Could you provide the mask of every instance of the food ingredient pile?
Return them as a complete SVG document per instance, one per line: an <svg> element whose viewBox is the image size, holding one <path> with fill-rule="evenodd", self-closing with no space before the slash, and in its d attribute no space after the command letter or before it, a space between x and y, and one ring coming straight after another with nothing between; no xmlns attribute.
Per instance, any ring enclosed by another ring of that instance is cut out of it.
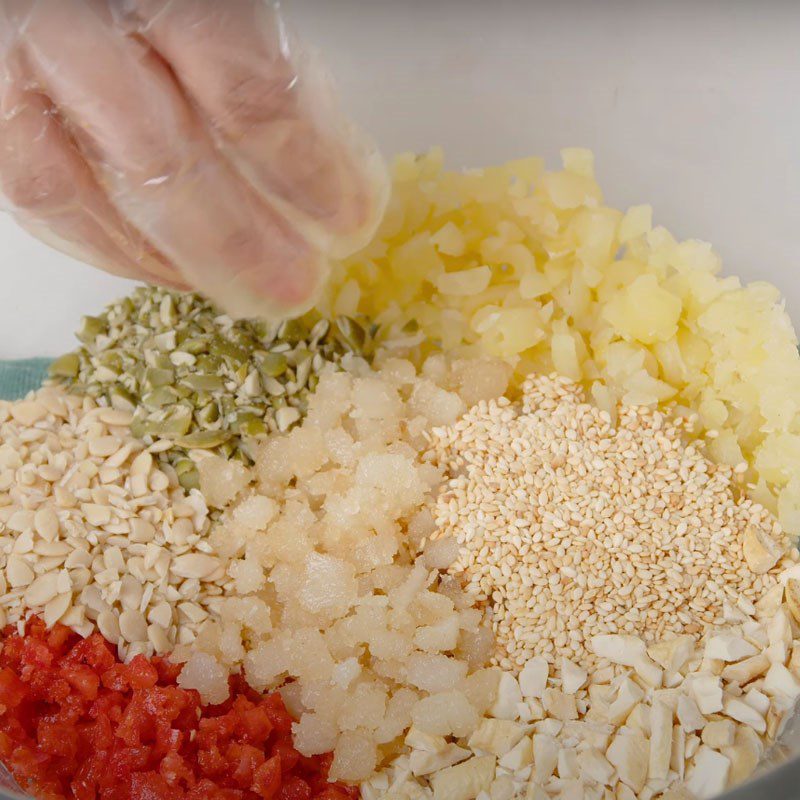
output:
<svg viewBox="0 0 800 800"><path fill-rule="evenodd" d="M170 800L224 800L278 797L289 799L348 800L356 796L353 790L327 783L327 760L304 759L291 745L291 720L278 693L259 697L240 679L231 679L231 695L221 706L201 706L196 693L175 686L180 667L160 658L149 662L139 655L126 665L118 661L112 649L97 632L83 640L61 624L48 631L42 621L32 617L25 635L6 635L0 659L0 697L4 706L0 737L0 758L13 765L15 776L22 786L34 786L39 797L99 798L103 800L127 800L131 798L164 798Z"/></svg>
<svg viewBox="0 0 800 800"><path fill-rule="evenodd" d="M499 666L519 671L534 654L555 662L563 656L590 667L595 661L587 644L595 634L636 633L653 642L668 633L699 635L707 625L723 624L726 606L753 603L776 585L774 566L788 547L777 521L760 505L734 495L734 468L709 462L695 444L684 445L681 424L648 407L621 407L613 424L609 414L585 402L579 385L564 378L537 377L522 384L522 400L515 404L502 397L472 409L453 427L432 431L433 454L452 477L438 497L435 512L439 536L453 535L461 547L459 558L450 571L467 576L467 592L491 604Z"/></svg>
<svg viewBox="0 0 800 800"><path fill-rule="evenodd" d="M83 347L54 361L50 372L80 395L104 399L114 408L132 412L131 434L149 440L168 439L173 443L167 455L185 488L197 487L197 473L187 451L201 448L250 463L250 441L269 432L285 431L301 418L308 392L314 389L323 364L337 363L345 353L368 353L371 346L368 332L356 320L340 316L332 322L310 316L277 324L245 320L235 321L197 294L182 294L155 287L141 287L96 317L84 317L78 335Z"/></svg>
<svg viewBox="0 0 800 800"><path fill-rule="evenodd" d="M779 736L800 698L800 556L793 544L800 528L800 364L795 335L772 287L718 277L719 260L703 242L676 242L643 205L621 212L604 206L587 151L570 149L561 171L546 173L536 158L465 173L443 172L438 154L397 159L389 211L373 243L333 269L327 294L309 316L275 325L232 319L198 296L144 287L81 324L79 349L54 362L51 383L22 401L0 404L0 609L7 623L0 660L0 756L28 793L45 798L160 800L216 796L230 800L342 800L359 792L364 800L702 800L748 777Z"/></svg>

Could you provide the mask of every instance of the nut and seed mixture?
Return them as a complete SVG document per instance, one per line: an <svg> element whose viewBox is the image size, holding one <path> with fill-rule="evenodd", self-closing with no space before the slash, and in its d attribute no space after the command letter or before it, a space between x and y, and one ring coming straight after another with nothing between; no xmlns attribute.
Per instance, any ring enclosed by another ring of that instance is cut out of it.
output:
<svg viewBox="0 0 800 800"><path fill-rule="evenodd" d="M166 455L186 489L198 487L196 465L187 453L201 448L251 463L252 439L291 428L305 412L307 395L317 384L319 372L328 364L337 364L346 353L368 354L372 346L368 327L349 317L338 316L333 322L309 316L276 324L246 320L235 321L197 294L179 293L156 287L138 287L130 296L111 304L99 317L84 316L78 336L83 346L53 362L50 374L76 394L105 399L112 407L133 412L132 433L148 442L167 438L175 443Z"/></svg>
<svg viewBox="0 0 800 800"><path fill-rule="evenodd" d="M416 710L405 738L406 751L362 785L362 800L556 800L632 800L659 797L669 800L706 800L747 779L784 729L800 696L800 640L797 635L800 565L794 563L781 572L774 588L761 598L751 613L731 608L724 626L709 631L698 642L690 635L672 635L649 645L640 637L626 634L596 635L587 643L599 660L590 670L562 657L554 668L542 655L529 659L518 677L497 668L480 670L466 678L458 688L429 696Z"/></svg>
<svg viewBox="0 0 800 800"><path fill-rule="evenodd" d="M733 492L737 469L710 463L696 443L684 443L685 424L648 407L619 407L615 425L608 413L584 402L580 386L563 377L533 377L523 384L521 401L513 403L505 397L478 404L453 426L436 429L431 436L431 457L450 477L435 506L436 538L454 536L460 546L459 559L450 571L464 576L469 593L490 605L498 648L496 664L518 672L530 657L540 654L552 663L564 655L587 667L595 661L587 642L597 634L634 633L654 642L668 632L700 635L705 626L720 623L729 604L751 605L776 583L776 565L788 544L777 520L762 506Z"/></svg>
<svg viewBox="0 0 800 800"><path fill-rule="evenodd" d="M206 537L209 527L207 503L198 490L183 490L172 467L157 462L158 445L149 447L130 435L131 412L97 405L93 399L68 394L58 387L47 387L17 403L0 402L0 619L23 627L27 614L39 612L48 627L60 621L85 637L96 629L119 648L120 656L129 658L138 653L168 653L177 645L192 642L200 625L216 611L232 582L226 572L227 559L220 558Z"/></svg>

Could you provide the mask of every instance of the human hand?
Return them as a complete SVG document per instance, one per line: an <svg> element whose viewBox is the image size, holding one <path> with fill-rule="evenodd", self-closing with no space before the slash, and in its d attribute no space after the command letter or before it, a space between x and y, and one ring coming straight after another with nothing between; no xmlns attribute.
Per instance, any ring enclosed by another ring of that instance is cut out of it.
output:
<svg viewBox="0 0 800 800"><path fill-rule="evenodd" d="M0 0L0 189L17 220L36 237L107 271L182 288L197 288L237 315L285 315L307 307L325 276L327 256L342 257L366 243L381 216L388 191L385 168L377 151L337 110L323 70L289 38L274 5L261 0Z"/></svg>

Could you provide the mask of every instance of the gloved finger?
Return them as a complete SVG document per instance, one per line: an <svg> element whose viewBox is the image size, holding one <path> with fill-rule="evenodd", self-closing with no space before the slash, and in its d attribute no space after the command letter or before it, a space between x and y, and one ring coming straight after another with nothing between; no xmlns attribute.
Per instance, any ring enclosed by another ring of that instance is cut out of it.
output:
<svg viewBox="0 0 800 800"><path fill-rule="evenodd" d="M287 313L307 304L321 281L322 260L305 241L275 210L260 200L219 155L161 59L139 42L118 35L104 5L88 0L41 1L31 13L26 27L25 52L44 88L67 120L92 168L114 204L180 271L185 279L237 313Z"/></svg>
<svg viewBox="0 0 800 800"><path fill-rule="evenodd" d="M291 44L274 4L259 0L128 0L125 7L134 9L140 23L139 32L148 39L171 66L184 90L188 93L214 133L216 143L259 192L267 198L329 254L340 256L347 254L368 242L382 214L388 192L388 179L382 159L374 146L339 113L321 67Z"/></svg>
<svg viewBox="0 0 800 800"><path fill-rule="evenodd" d="M9 207L26 230L63 252L120 276L176 284L177 276L174 270L163 264L136 232L127 228L96 182L88 167L66 135L47 98L39 94L21 88L19 79L7 74L0 84L0 188Z"/></svg>

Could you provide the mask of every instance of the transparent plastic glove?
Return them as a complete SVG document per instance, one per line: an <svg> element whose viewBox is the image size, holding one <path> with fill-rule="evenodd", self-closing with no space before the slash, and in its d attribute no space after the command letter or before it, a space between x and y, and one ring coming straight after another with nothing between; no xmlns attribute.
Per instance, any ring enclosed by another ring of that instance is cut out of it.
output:
<svg viewBox="0 0 800 800"><path fill-rule="evenodd" d="M237 315L287 315L307 308L327 273L327 257L342 257L366 243L380 219L388 191L387 171L374 146L339 113L324 70L288 36L275 5L263 0L0 0L0 187L7 206L26 229L54 246L111 272L175 286L197 288Z"/></svg>

